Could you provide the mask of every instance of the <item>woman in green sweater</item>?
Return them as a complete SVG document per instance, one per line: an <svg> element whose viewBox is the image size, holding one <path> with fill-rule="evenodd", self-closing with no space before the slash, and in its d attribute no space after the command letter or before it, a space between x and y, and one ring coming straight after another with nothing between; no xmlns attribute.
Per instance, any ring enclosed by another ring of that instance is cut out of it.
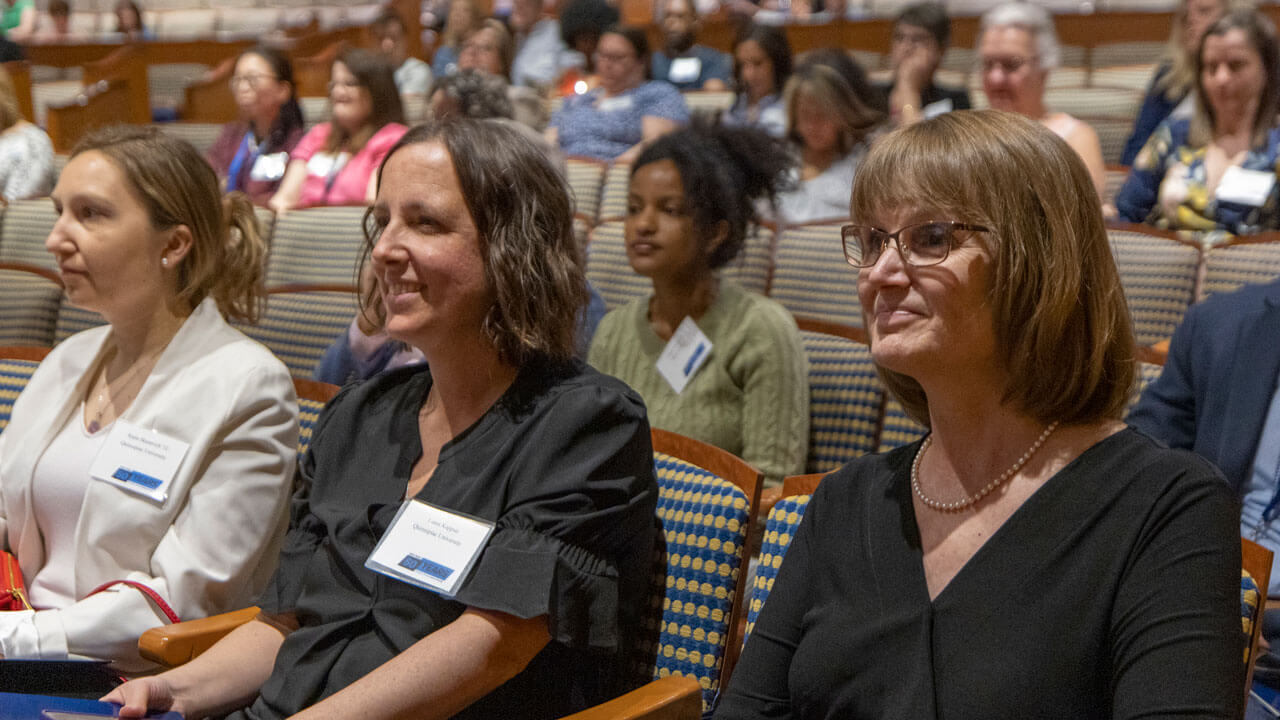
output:
<svg viewBox="0 0 1280 720"><path fill-rule="evenodd" d="M808 440L808 390L806 360L794 320L781 305L720 276L717 271L741 252L757 199L773 199L793 163L785 148L762 132L751 128L695 127L663 136L643 150L632 169L625 230L627 255L634 271L653 280L653 295L609 312L601 322L590 346L589 362L602 371L620 378L643 395L652 425L702 440L738 455L762 471L770 483L804 471Z"/></svg>

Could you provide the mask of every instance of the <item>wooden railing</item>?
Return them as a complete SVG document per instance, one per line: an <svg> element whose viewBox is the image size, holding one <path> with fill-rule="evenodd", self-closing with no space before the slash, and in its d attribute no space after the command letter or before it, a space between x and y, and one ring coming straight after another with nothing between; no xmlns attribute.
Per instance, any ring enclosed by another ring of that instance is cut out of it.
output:
<svg viewBox="0 0 1280 720"><path fill-rule="evenodd" d="M55 152L68 153L80 137L95 129L120 122L132 112L129 82L118 80L104 80L87 87L80 97L71 103L57 108L50 108L47 120L49 133L53 141Z"/></svg>

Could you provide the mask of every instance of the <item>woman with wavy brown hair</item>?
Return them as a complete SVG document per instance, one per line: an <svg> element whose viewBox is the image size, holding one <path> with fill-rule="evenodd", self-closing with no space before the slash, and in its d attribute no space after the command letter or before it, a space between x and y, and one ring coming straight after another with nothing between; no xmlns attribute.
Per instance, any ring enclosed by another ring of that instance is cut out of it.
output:
<svg viewBox="0 0 1280 720"><path fill-rule="evenodd" d="M153 667L137 655L137 637L146 629L171 621L168 612L190 619L241 607L265 586L278 551L296 456L298 408L287 369L268 350L228 325L227 319L253 320L258 312L266 250L251 205L241 193L221 197L217 175L190 145L153 129L114 127L91 134L77 146L51 195L58 218L45 244L57 263L70 304L101 314L108 324L67 338L46 357L15 404L11 422L0 438L0 548L17 555L34 609L0 614L0 654L8 658L88 657L109 660L119 672L139 672Z"/></svg>

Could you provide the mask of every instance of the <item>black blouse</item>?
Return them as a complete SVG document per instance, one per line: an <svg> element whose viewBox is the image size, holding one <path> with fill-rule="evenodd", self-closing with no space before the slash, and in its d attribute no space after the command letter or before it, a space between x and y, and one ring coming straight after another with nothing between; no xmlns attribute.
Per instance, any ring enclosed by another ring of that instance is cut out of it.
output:
<svg viewBox="0 0 1280 720"><path fill-rule="evenodd" d="M396 370L344 390L323 412L310 449L299 468L300 483L279 568L259 602L266 613L294 612L301 625L281 646L272 674L251 706L230 717L261 719L286 717L349 685L473 606L527 618L547 614L552 640L525 670L456 717L553 718L604 700L624 690L618 652L633 642L648 589L657 496L648 424L641 399L625 385L576 362L562 365L541 362L524 368L510 389L479 421L441 448L438 466L417 499L497 523L487 545L453 600L374 572L363 565L400 506L412 468L422 453L417 417L432 381L424 367Z"/></svg>
<svg viewBox="0 0 1280 720"><path fill-rule="evenodd" d="M1192 454L1163 448L1131 428L1099 442L1046 482L979 549L934 600L930 601L908 477L919 442L886 454L862 457L823 481L809 505L715 718L774 718L886 719L981 718L985 720L1167 717L1238 718L1243 694L1242 640L1240 631L1238 505L1219 473Z"/></svg>

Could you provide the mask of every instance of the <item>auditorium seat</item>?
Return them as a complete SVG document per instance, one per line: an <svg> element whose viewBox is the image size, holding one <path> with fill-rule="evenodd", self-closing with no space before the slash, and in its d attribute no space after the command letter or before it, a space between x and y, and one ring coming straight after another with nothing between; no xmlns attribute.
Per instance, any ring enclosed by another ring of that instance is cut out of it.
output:
<svg viewBox="0 0 1280 720"><path fill-rule="evenodd" d="M1113 204L1118 193L1128 176L1130 170L1129 166L1108 164L1105 169L1106 176L1105 183L1105 188L1102 200L1104 204L1108 203Z"/></svg>
<svg viewBox="0 0 1280 720"><path fill-rule="evenodd" d="M1250 238L1236 239L1227 244L1209 249L1205 261L1204 276L1199 295L1201 300L1214 294L1232 291L1246 284L1257 284L1269 282L1280 276L1280 234L1269 233Z"/></svg>
<svg viewBox="0 0 1280 720"><path fill-rule="evenodd" d="M1084 116L1077 118L1093 127L1098 136L1104 163L1108 165L1118 164L1121 160L1125 144L1132 131L1133 120L1125 118L1099 117Z"/></svg>
<svg viewBox="0 0 1280 720"><path fill-rule="evenodd" d="M652 282L646 277L639 275L632 269L626 256L623 220L614 220L601 223L591 230L587 247L586 274L610 310L625 304L633 299L646 296L652 292Z"/></svg>
<svg viewBox="0 0 1280 720"><path fill-rule="evenodd" d="M589 158L568 157L565 162L566 168L566 177L575 201L575 213L582 215L593 224L598 216L602 183L607 166L603 162Z"/></svg>
<svg viewBox="0 0 1280 720"><path fill-rule="evenodd" d="M815 325L802 323L801 336L808 364L810 408L809 448L805 472L814 473L831 471L860 455L876 451L878 431L885 398L884 389L876 373L867 345L844 336L818 331Z"/></svg>
<svg viewBox="0 0 1280 720"><path fill-rule="evenodd" d="M776 246L773 275L768 294L797 316L845 325L862 327L861 310L857 294L857 270L848 264L843 254L839 223L791 226L780 232Z"/></svg>
<svg viewBox="0 0 1280 720"><path fill-rule="evenodd" d="M886 399L877 452L886 452L915 441L927 434L927 429L910 417L900 403L890 394L886 393Z"/></svg>
<svg viewBox="0 0 1280 720"><path fill-rule="evenodd" d="M1145 64L1153 68L1161 59L1167 48L1167 41L1131 41L1104 44L1093 47L1089 55L1089 66L1095 70L1116 66L1138 65Z"/></svg>
<svg viewBox="0 0 1280 720"><path fill-rule="evenodd" d="M219 137L223 126L216 123L172 122L170 123L160 123L155 126L167 134L182 139L193 145L198 152L204 155ZM181 94L181 88L185 86L186 80L179 89L179 97ZM153 95L153 105L155 100Z"/></svg>
<svg viewBox="0 0 1280 720"><path fill-rule="evenodd" d="M362 224L365 208L360 206L311 208L289 212L277 218L272 236L272 247L267 266L267 288L300 283L334 283L348 286L356 284L356 269L366 243Z"/></svg>
<svg viewBox="0 0 1280 720"><path fill-rule="evenodd" d="M57 269L56 261L45 247L45 242L58 218L48 197L11 202L4 210L0 225L0 262L15 262L28 263L53 270Z"/></svg>
<svg viewBox="0 0 1280 720"><path fill-rule="evenodd" d="M1140 225L1126 224L1109 227L1108 234L1133 322L1135 338L1140 345L1150 345L1171 337L1195 297L1200 252L1197 248L1179 240L1175 234Z"/></svg>
<svg viewBox="0 0 1280 720"><path fill-rule="evenodd" d="M36 359L0 357L0 434L7 426L10 419L14 402L26 385L39 363Z"/></svg>
<svg viewBox="0 0 1280 720"><path fill-rule="evenodd" d="M0 263L0 319L0 346L53 346L55 330L62 293L62 289L56 275L44 268L23 263Z"/></svg>
<svg viewBox="0 0 1280 720"><path fill-rule="evenodd" d="M1090 86L1126 88L1138 91L1145 92L1153 77L1156 65L1148 63L1140 63L1129 65L1119 65L1093 68L1090 75Z"/></svg>
<svg viewBox="0 0 1280 720"><path fill-rule="evenodd" d="M759 615L773 587L785 554L800 524L811 498L811 493L783 496L769 511L762 539L759 558L748 603L744 641L748 640Z"/></svg>
<svg viewBox="0 0 1280 720"><path fill-rule="evenodd" d="M358 309L357 297L353 287L347 290L310 290L303 287L268 294L265 310L256 325L236 322L235 327L267 347L287 366L294 377L309 378L314 376L324 352L334 340L347 330Z"/></svg>
<svg viewBox="0 0 1280 720"><path fill-rule="evenodd" d="M599 221L623 217L626 213L627 196L630 179L630 165L619 163L612 164L606 173L601 192L598 216Z"/></svg>
<svg viewBox="0 0 1280 720"><path fill-rule="evenodd" d="M105 324L106 320L98 313L74 306L64 296L59 305L54 335L54 345L61 342L72 335L85 330Z"/></svg>

